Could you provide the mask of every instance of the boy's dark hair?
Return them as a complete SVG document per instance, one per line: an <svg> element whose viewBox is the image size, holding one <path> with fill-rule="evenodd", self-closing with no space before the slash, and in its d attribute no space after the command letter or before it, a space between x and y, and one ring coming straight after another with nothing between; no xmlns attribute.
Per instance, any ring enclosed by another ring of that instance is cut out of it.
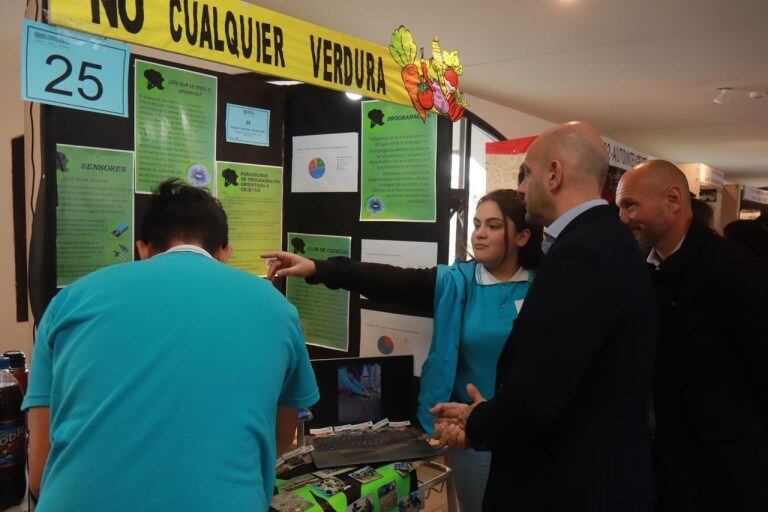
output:
<svg viewBox="0 0 768 512"><path fill-rule="evenodd" d="M526 221L526 209L523 194L511 189L498 189L484 195L477 203L478 207L484 202L491 201L497 204L505 218L512 220L518 232L529 228L531 235L527 244L519 249L518 263L525 269L536 269L544 256L541 247L543 235L541 226L531 224ZM505 249L504 258L506 258L509 251L508 243L507 222L504 226L505 234Z"/></svg>
<svg viewBox="0 0 768 512"><path fill-rule="evenodd" d="M142 241L160 251L166 251L172 241L197 242L211 254L228 245L228 227L226 214L218 200L205 190L188 185L176 178L163 181L151 199L142 223Z"/></svg>

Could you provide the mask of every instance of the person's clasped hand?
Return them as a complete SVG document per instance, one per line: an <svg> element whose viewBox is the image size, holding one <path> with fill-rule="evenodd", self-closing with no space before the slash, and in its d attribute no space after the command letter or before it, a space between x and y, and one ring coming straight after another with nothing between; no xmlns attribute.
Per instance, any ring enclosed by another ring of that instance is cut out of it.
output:
<svg viewBox="0 0 768 512"><path fill-rule="evenodd" d="M485 399L473 384L468 384L466 389L473 401L471 405L453 402L445 403L440 403L428 411L437 418L434 420L435 428L434 438L439 440L442 445L466 450L469 446L466 434L466 427L467 421L471 413L478 404L484 402Z"/></svg>

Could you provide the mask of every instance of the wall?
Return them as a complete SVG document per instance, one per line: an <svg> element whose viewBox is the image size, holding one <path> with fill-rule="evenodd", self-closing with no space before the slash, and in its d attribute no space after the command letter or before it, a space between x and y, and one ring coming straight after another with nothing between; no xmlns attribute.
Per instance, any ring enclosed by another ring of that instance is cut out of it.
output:
<svg viewBox="0 0 768 512"><path fill-rule="evenodd" d="M3 121L0 125L0 352L10 349L21 349L28 353L31 349L31 326L29 322L20 323L16 322L16 308L12 205L11 186L11 139L24 133L24 107L20 94L20 58L21 26L25 8L24 1L1 1L0 6L0 18L4 27L0 34L0 66L10 74L3 81L0 90L0 103L3 113ZM31 213L27 209L27 221Z"/></svg>
<svg viewBox="0 0 768 512"><path fill-rule="evenodd" d="M473 113L477 115L504 135L508 139L512 139L526 137L538 134L556 124L552 122L482 99L466 94L465 95L469 103L469 110Z"/></svg>
<svg viewBox="0 0 768 512"><path fill-rule="evenodd" d="M685 175L688 181L689 187L690 192L697 196L699 195L701 185L699 163L693 163L691 164L677 164L677 166Z"/></svg>

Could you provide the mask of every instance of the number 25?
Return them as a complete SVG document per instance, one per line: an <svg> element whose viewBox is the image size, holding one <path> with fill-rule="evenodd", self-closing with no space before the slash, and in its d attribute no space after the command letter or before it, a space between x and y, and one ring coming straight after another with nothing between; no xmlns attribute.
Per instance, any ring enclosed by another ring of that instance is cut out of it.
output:
<svg viewBox="0 0 768 512"><path fill-rule="evenodd" d="M96 87L96 93L92 95L87 94L82 86L77 88L78 92L85 100L96 101L103 95L103 86L100 80L96 76L86 73L89 67L98 70L102 70L102 65L84 61L81 64L78 80L81 82L89 81L94 83ZM48 57L46 61L46 65L52 65L53 62L59 60L65 63L65 71L46 85L45 91L56 94L68 96L72 96L73 92L55 87L68 78L72 72L72 64L65 56L54 54Z"/></svg>

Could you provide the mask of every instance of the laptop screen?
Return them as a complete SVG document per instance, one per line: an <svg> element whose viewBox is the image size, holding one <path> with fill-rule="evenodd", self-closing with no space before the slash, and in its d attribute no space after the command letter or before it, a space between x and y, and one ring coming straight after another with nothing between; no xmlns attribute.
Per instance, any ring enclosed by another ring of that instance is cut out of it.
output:
<svg viewBox="0 0 768 512"><path fill-rule="evenodd" d="M346 364L338 367L337 395L338 419L341 424L366 422L369 418L382 418L381 387L381 363L369 363L367 364Z"/></svg>
<svg viewBox="0 0 768 512"><path fill-rule="evenodd" d="M312 364L320 392L320 400L312 409L314 419L306 424L308 428L318 428L371 421L375 422L386 417L393 421L412 420L415 415L415 397L413 391L413 356L390 356L375 358L354 358L313 360Z"/></svg>

